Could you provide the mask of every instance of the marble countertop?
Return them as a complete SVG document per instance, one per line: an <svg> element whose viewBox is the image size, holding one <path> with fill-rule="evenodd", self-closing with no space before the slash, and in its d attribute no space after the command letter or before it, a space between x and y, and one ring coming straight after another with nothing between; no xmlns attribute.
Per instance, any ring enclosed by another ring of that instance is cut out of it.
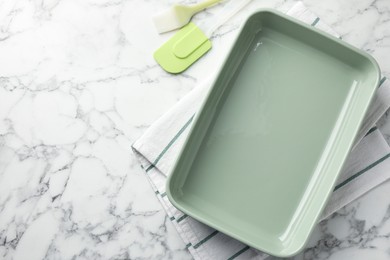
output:
<svg viewBox="0 0 390 260"><path fill-rule="evenodd" d="M181 75L173 76L164 72L152 58L153 51L172 35L157 35L149 17L176 1L142 0L51 0L21 1L3 0L0 4L0 259L192 259L190 255L161 207L130 148L131 144L160 116L190 91L219 65L236 31L236 26L223 26L213 40L214 48L200 61ZM390 259L390 182L386 182L344 208L318 225L305 250L294 259ZM377 60L386 76L390 77L390 2L386 0L303 0L305 4L338 32L344 40L371 53ZM250 7L266 6L286 10L296 2L290 0L255 0ZM379 127L390 144L390 120L388 114L380 120ZM218 7L200 15L211 15Z"/></svg>

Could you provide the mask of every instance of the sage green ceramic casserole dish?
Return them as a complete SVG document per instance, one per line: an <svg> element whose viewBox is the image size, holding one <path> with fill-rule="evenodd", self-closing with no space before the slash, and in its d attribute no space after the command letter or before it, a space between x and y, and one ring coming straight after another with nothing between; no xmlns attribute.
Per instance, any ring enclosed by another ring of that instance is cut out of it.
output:
<svg viewBox="0 0 390 260"><path fill-rule="evenodd" d="M200 110L196 116L188 137L168 180L166 192L173 205L190 216L250 246L275 256L287 257L298 253L304 246L334 188L335 182L341 170L379 81L380 73L376 62L367 54L337 39L276 11L265 9L252 14L243 26Z"/></svg>

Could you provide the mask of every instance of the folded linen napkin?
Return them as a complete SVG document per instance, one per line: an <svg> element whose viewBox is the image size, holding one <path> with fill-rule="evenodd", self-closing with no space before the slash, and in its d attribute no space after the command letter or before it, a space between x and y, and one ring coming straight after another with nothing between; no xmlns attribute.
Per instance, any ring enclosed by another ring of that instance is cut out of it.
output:
<svg viewBox="0 0 390 260"><path fill-rule="evenodd" d="M173 207L167 198L165 191L165 183L171 168L188 133L193 118L210 86L211 81L207 80L185 97L174 107L159 119L146 131L144 135L135 142L132 147L142 166L156 194L181 237L185 242L189 251L195 259L245 259L254 258L259 259L266 258L267 255L251 248L234 239L227 236L195 220ZM357 137L355 146L349 156L331 197L322 215L323 219L379 184L390 178L390 149L379 130L375 127L375 123L390 106L390 83L383 78ZM297 18L337 37L336 33L323 23L301 3L297 3L286 13Z"/></svg>

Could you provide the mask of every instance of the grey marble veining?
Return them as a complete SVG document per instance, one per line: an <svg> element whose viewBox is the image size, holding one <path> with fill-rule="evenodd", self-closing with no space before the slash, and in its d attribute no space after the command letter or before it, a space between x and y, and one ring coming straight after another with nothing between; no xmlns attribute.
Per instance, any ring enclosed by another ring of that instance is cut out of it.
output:
<svg viewBox="0 0 390 260"><path fill-rule="evenodd" d="M149 16L176 1L106 0L85 1L69 0L55 0L19 1L5 0L0 2L0 258L11 259L192 259L156 198L129 147L153 122L192 89L219 65L236 31L240 16L218 30L213 39L214 48L201 60L183 74L176 76L169 75L158 67L152 57L152 52L173 34L157 35ZM309 242L306 250L294 259L390 259L390 183L387 182L350 204L318 225ZM346 41L371 53L377 59L386 77L390 77L390 2L386 0L349 0L335 1L304 0L305 4L338 32ZM263 6L287 10L295 1L255 0L247 10ZM378 124L390 144L390 121L388 112ZM219 6L197 16L195 21L203 16L213 15Z"/></svg>

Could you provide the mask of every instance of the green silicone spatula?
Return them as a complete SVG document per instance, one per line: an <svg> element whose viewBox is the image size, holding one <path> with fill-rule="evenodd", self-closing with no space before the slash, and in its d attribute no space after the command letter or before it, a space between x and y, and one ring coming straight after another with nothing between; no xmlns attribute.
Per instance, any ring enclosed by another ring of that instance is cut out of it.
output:
<svg viewBox="0 0 390 260"><path fill-rule="evenodd" d="M209 39L215 30L217 29L233 16L252 0L230 0L222 10L211 18L207 19L198 26L191 22L178 31L175 35L154 52L154 58L165 71L176 74L184 71L209 50L211 49L212 45Z"/></svg>
<svg viewBox="0 0 390 260"><path fill-rule="evenodd" d="M153 21L158 32L162 33L178 29L182 27L188 23L193 15L203 10L208 7L217 3L222 0L206 0L199 3L192 5L185 5L175 4L170 8L158 14L153 17Z"/></svg>

